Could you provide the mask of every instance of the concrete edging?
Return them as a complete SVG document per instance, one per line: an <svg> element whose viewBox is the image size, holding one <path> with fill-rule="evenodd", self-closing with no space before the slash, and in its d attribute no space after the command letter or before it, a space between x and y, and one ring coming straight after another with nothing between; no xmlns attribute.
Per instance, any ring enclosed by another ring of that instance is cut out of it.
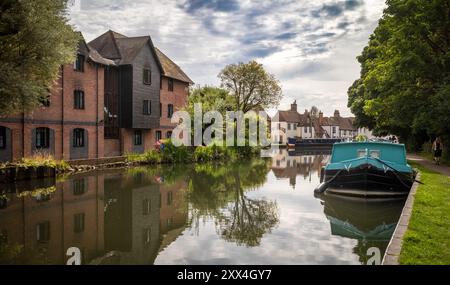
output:
<svg viewBox="0 0 450 285"><path fill-rule="evenodd" d="M401 251L403 243L403 239L408 227L411 216L415 198L419 184L418 182L414 182L409 194L406 202L400 217L393 235L387 248L381 265L399 265L399 258ZM416 175L416 180L420 182L420 172Z"/></svg>

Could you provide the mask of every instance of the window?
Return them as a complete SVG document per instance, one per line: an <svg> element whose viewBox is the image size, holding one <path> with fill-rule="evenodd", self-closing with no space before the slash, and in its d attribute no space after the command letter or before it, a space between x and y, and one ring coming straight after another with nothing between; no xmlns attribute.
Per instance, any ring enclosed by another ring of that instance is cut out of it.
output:
<svg viewBox="0 0 450 285"><path fill-rule="evenodd" d="M79 90L75 90L74 93L74 108L77 109L83 109L85 108L85 104L84 91Z"/></svg>
<svg viewBox="0 0 450 285"><path fill-rule="evenodd" d="M75 214L74 217L74 231L75 233L79 233L84 232L85 226L85 214L83 213L79 213L81 214Z"/></svg>
<svg viewBox="0 0 450 285"><path fill-rule="evenodd" d="M134 134L134 144L138 146L138 145L142 145L142 131L140 130L136 130Z"/></svg>
<svg viewBox="0 0 450 285"><path fill-rule="evenodd" d="M167 206L171 206L173 201L173 194L172 192L168 192L167 195Z"/></svg>
<svg viewBox="0 0 450 285"><path fill-rule="evenodd" d="M50 237L50 222L48 221L44 221L46 222L39 223L37 226L37 241L42 242L44 242L49 241Z"/></svg>
<svg viewBox="0 0 450 285"><path fill-rule="evenodd" d="M151 200L147 199L146 199L144 200L143 201L143 215L149 215L151 211Z"/></svg>
<svg viewBox="0 0 450 285"><path fill-rule="evenodd" d="M168 81L168 91L169 91L173 92L174 86L174 82L172 78L169 78Z"/></svg>
<svg viewBox="0 0 450 285"><path fill-rule="evenodd" d="M304 127L304 132L307 133L308 133L308 128L306 127Z"/></svg>
<svg viewBox="0 0 450 285"><path fill-rule="evenodd" d="M83 55L79 54L78 54L74 63L74 70L80 72L84 72L84 65L85 57Z"/></svg>
<svg viewBox="0 0 450 285"><path fill-rule="evenodd" d="M293 129L296 130L297 130L297 124L294 123L293 125Z"/></svg>
<svg viewBox="0 0 450 285"><path fill-rule="evenodd" d="M6 128L4 127L0 127L0 149L5 149L7 147L6 138Z"/></svg>
<svg viewBox="0 0 450 285"><path fill-rule="evenodd" d="M151 70L147 68L146 67L143 71L143 83L146 85L151 85Z"/></svg>
<svg viewBox="0 0 450 285"><path fill-rule="evenodd" d="M78 128L73 130L73 147L78 148L84 147L85 145L85 133L84 129L80 129Z"/></svg>
<svg viewBox="0 0 450 285"><path fill-rule="evenodd" d="M143 103L143 114L146 115L151 115L151 101L149 100L144 100Z"/></svg>
<svg viewBox="0 0 450 285"><path fill-rule="evenodd" d="M162 105L160 102L159 106L159 110L160 118L162 117Z"/></svg>
<svg viewBox="0 0 450 285"><path fill-rule="evenodd" d="M85 181L84 179L77 179L73 180L73 195L78 196L82 195L86 192Z"/></svg>
<svg viewBox="0 0 450 285"><path fill-rule="evenodd" d="M173 106L174 105L170 104L168 106L168 118L171 118L173 114Z"/></svg>
<svg viewBox="0 0 450 285"><path fill-rule="evenodd" d="M291 124L290 123L286 124L288 125L288 130L291 130Z"/></svg>
<svg viewBox="0 0 450 285"><path fill-rule="evenodd" d="M173 225L173 218L171 217L172 218L168 218L166 221L166 223L167 229L171 229Z"/></svg>
<svg viewBox="0 0 450 285"><path fill-rule="evenodd" d="M166 138L169 139L172 137L172 131L168 131L166 135Z"/></svg>
<svg viewBox="0 0 450 285"><path fill-rule="evenodd" d="M145 228L143 231L143 237L144 245L146 245L150 243L151 241L151 228Z"/></svg>
<svg viewBox="0 0 450 285"><path fill-rule="evenodd" d="M368 155L368 150L364 150L360 149L361 150L357 150L357 156L358 158L365 157L366 157L367 153Z"/></svg>
<svg viewBox="0 0 450 285"><path fill-rule="evenodd" d="M370 153L370 157L378 159L380 158L380 151L378 150L371 150Z"/></svg>
<svg viewBox="0 0 450 285"><path fill-rule="evenodd" d="M36 141L35 141L37 149L48 148L50 147L50 129L48 128L37 128L36 131Z"/></svg>
<svg viewBox="0 0 450 285"><path fill-rule="evenodd" d="M332 129L332 133L335 134L336 132L336 127L333 127Z"/></svg>
<svg viewBox="0 0 450 285"><path fill-rule="evenodd" d="M156 131L156 141L157 141L161 140L161 131Z"/></svg>

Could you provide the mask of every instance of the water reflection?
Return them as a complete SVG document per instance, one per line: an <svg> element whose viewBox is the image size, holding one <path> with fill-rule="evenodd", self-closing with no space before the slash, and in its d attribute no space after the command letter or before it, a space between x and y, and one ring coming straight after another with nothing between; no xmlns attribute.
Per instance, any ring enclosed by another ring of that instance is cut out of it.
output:
<svg viewBox="0 0 450 285"><path fill-rule="evenodd" d="M331 234L359 241L354 248L354 253L359 256L359 260L362 264L366 264L369 258L367 253L370 248L374 247L379 249L381 253L384 253L396 227L401 212L405 202L404 198L396 199L366 199L346 197L329 194L321 197L324 208L324 213L329 221L331 229Z"/></svg>
<svg viewBox="0 0 450 285"><path fill-rule="evenodd" d="M327 196L316 199L312 191L319 181L321 168L329 158L329 150L294 152L279 150L272 160L256 159L237 163L142 167L125 170L111 170L38 181L2 186L0 198L0 264L64 264L68 261L67 249L74 246L81 250L82 264L268 264L351 264L367 262L367 248L374 246L384 252L403 205L403 201L370 203Z"/></svg>

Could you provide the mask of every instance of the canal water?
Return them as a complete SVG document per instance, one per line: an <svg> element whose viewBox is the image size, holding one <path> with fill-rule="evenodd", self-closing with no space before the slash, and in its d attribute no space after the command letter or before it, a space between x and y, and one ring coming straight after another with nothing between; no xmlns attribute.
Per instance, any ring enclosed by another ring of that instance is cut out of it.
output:
<svg viewBox="0 0 450 285"><path fill-rule="evenodd" d="M272 159L256 159L236 163L146 167L119 169L60 177L55 180L43 180L17 185L4 185L0 199L0 264L65 264L75 258L82 264L358 264L377 263L382 258L394 230L405 200L379 201L341 198L336 196L315 197L313 189L319 183L321 167L330 159L327 152L318 151L291 153L280 149Z"/></svg>

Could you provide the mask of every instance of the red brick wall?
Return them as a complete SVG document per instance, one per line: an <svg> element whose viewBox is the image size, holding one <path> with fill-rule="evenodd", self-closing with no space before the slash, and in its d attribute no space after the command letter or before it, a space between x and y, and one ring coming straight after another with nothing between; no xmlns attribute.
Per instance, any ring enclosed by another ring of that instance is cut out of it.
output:
<svg viewBox="0 0 450 285"><path fill-rule="evenodd" d="M104 68L86 61L84 68L84 72L78 72L74 70L72 64L63 66L61 70L60 77L55 83L55 87L51 90L49 107L39 107L25 115L25 124L20 123L23 114L13 115L8 117L3 122L0 118L0 126L4 126L12 129L12 145L13 161L19 160L23 156L32 156L32 130L39 127L47 127L54 130L55 139L54 144L55 151L54 155L56 159L70 159L71 132L76 128L82 128L88 131L88 158L104 157L103 128L101 125L97 129L96 122L102 122L104 117ZM84 90L85 94L85 109L81 110L74 109L74 89ZM61 119L64 119L64 126L61 125Z"/></svg>
<svg viewBox="0 0 450 285"><path fill-rule="evenodd" d="M167 131L172 131L177 125L170 122L171 120L168 116L168 105L173 103L174 107L174 112L182 110L186 106L188 97L188 90L189 84L187 83L176 80L174 80L174 86L173 91L168 91L168 83L169 79L166 77L162 77L162 88L160 94L160 101L162 105L162 114L160 120L160 128L153 130L152 133L153 141L155 141L156 135L156 131L161 131L162 135L162 138L166 138Z"/></svg>

